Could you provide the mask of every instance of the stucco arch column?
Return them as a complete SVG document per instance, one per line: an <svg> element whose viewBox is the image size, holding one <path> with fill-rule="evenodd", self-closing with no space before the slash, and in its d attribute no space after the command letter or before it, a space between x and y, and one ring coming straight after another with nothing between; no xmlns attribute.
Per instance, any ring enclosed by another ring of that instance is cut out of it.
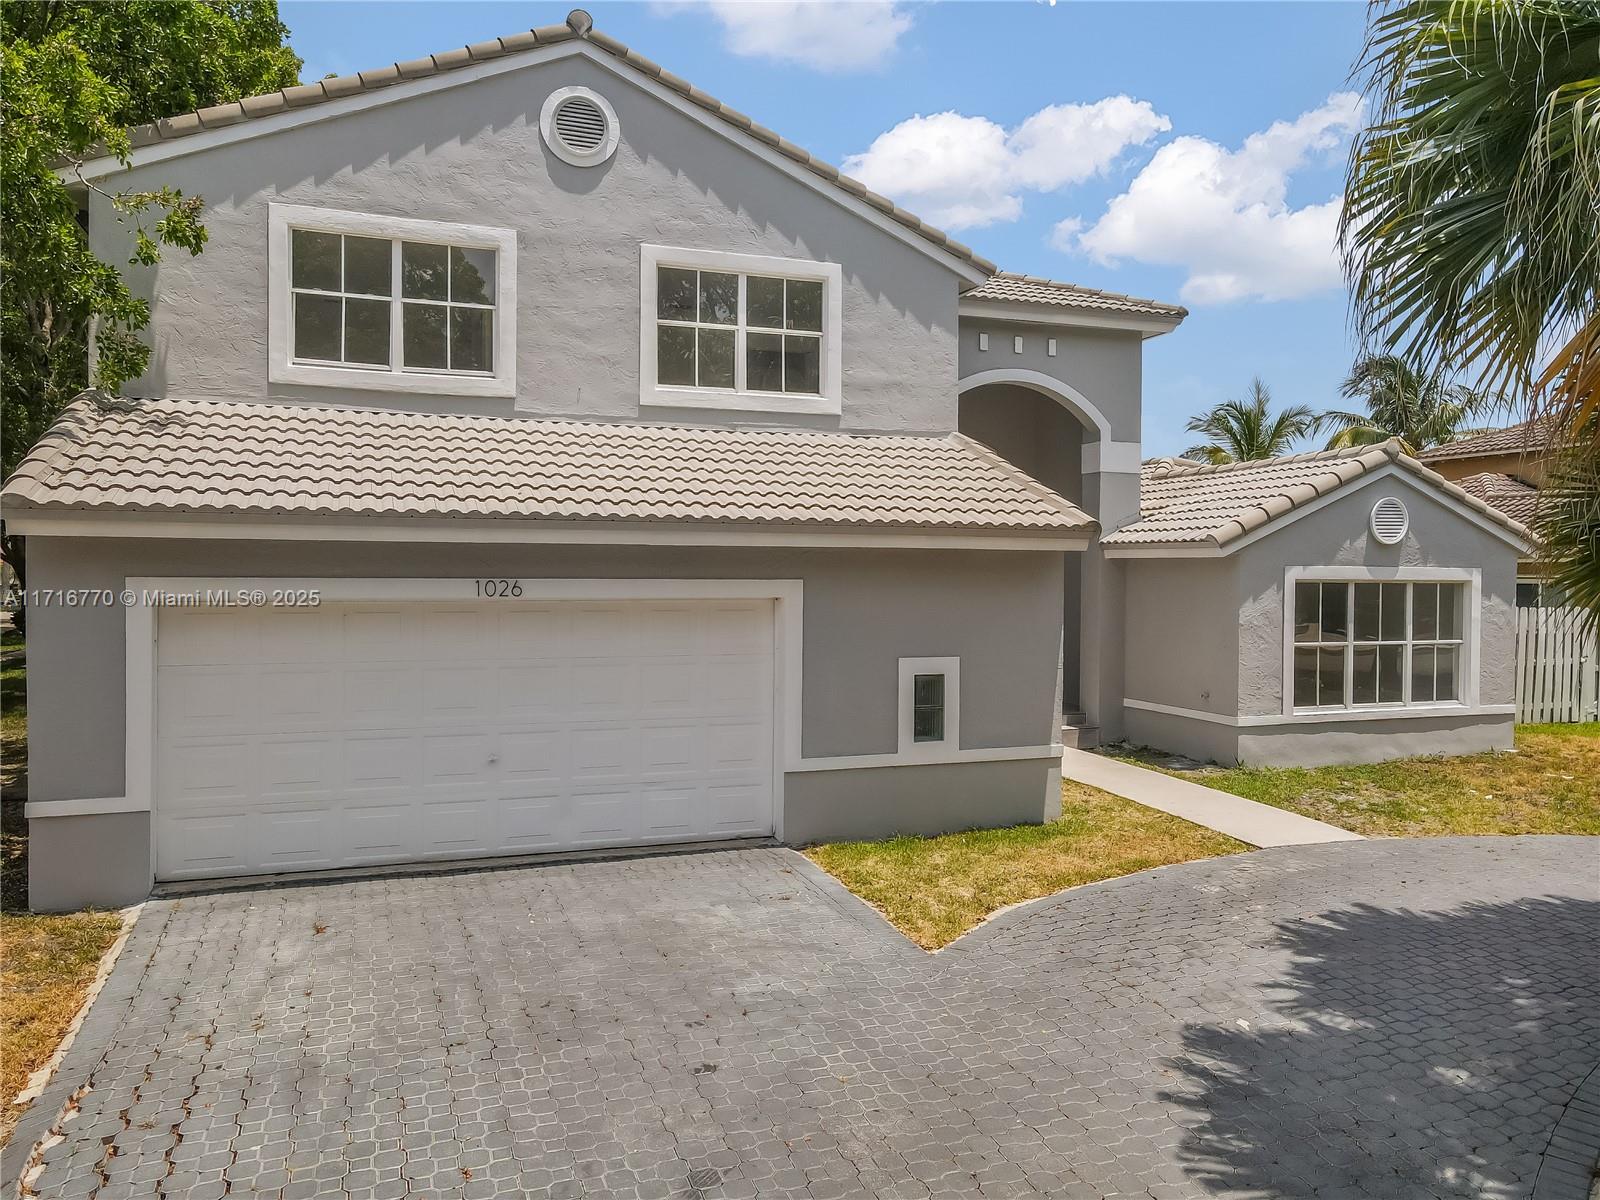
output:
<svg viewBox="0 0 1600 1200"><path fill-rule="evenodd" d="M1102 405L1056 375L1024 368L1002 368L976 372L960 379L959 389L962 394L990 385L1020 386L1054 401L1073 415L1082 428L1080 495L1072 498L1099 523L1102 536L1138 519L1140 459L1138 389L1134 385L1131 400L1117 407ZM1077 603L1068 606L1068 618L1077 617L1078 634L1076 687L1067 686L1066 695L1075 695L1088 725L1100 728L1102 737L1111 741L1123 735L1125 569L1120 562L1106 558L1097 541L1079 555L1075 573L1079 580Z"/></svg>

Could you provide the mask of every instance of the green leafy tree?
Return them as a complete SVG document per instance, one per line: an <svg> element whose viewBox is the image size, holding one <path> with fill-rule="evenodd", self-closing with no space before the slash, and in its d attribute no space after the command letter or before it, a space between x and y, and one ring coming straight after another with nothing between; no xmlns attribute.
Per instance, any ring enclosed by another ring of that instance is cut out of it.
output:
<svg viewBox="0 0 1600 1200"><path fill-rule="evenodd" d="M1187 422L1186 430L1203 435L1209 440L1186 451L1185 456L1215 464L1256 460L1278 456L1288 451L1294 442L1312 432L1317 416L1308 406L1293 406L1276 413L1272 412L1272 399L1269 389L1259 378L1252 378L1248 397L1226 401Z"/></svg>
<svg viewBox="0 0 1600 1200"><path fill-rule="evenodd" d="M1540 511L1542 545L1567 591L1600 618L1600 553L1593 514L1600 509L1600 468L1600 298L1600 5L1593 0L1408 0L1376 4L1359 72L1365 79L1372 120L1351 149L1341 233L1357 327L1374 350L1397 353L1421 372L1472 370L1487 390L1534 413L1544 410L1570 433L1573 459Z"/></svg>
<svg viewBox="0 0 1600 1200"><path fill-rule="evenodd" d="M97 193L133 230L131 264L153 265L166 246L198 255L207 238L200 217L203 199L172 188L118 192L112 184L84 179L75 169L88 158L110 153L126 163L131 148L125 127L297 83L300 61L287 46L275 0L122 0L5 0L0 5L0 186L0 418L6 434L0 452L0 475L8 475L73 396L88 385L112 390L145 370L150 350L139 336L149 321L148 303L130 291L116 263L96 258L78 216L88 194ZM26 562L20 540L7 536L2 547L7 561L23 576ZM93 373L88 365L91 330L94 347Z"/></svg>
<svg viewBox="0 0 1600 1200"><path fill-rule="evenodd" d="M1367 355L1358 360L1341 386L1341 395L1348 399L1363 399L1365 412L1331 410L1318 416L1316 430L1333 429L1328 448L1373 445L1398 437L1411 454L1461 437L1472 419L1487 410L1487 398L1468 387L1448 383L1442 375L1419 372L1396 355Z"/></svg>

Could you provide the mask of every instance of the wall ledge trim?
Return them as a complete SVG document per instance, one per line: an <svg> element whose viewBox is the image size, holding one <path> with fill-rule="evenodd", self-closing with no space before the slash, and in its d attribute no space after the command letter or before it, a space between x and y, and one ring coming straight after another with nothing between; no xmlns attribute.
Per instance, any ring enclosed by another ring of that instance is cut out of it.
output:
<svg viewBox="0 0 1600 1200"><path fill-rule="evenodd" d="M25 817L30 820L46 818L103 815L149 811L149 804L138 797L105 797L67 800L41 801L28 801L25 805Z"/></svg>

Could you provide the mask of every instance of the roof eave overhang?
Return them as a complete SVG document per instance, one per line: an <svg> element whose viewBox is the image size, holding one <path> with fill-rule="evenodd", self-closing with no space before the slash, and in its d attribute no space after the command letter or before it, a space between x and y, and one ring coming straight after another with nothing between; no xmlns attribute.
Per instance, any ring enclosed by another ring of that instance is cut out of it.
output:
<svg viewBox="0 0 1600 1200"><path fill-rule="evenodd" d="M1138 332L1146 339L1162 335L1177 329L1184 317L1112 312L1049 304L1036 304L968 297L961 297L958 306L958 316L1071 328L1112 329Z"/></svg>
<svg viewBox="0 0 1600 1200"><path fill-rule="evenodd" d="M410 517L320 516L238 513L234 514L12 505L6 513L7 532L26 536L332 542L449 542L483 544L563 544L888 549L952 549L1060 552L1086 550L1093 540L1093 528L1034 531L999 528L862 526L789 523L767 524L684 520L628 521L535 519L496 517Z"/></svg>
<svg viewBox="0 0 1600 1200"><path fill-rule="evenodd" d="M1164 543L1115 543L1102 545L1106 557L1126 558L1225 557L1238 551L1343 497L1387 478L1399 478L1476 526L1511 546L1522 557L1534 552L1534 544L1527 538L1488 515L1465 503L1451 491L1435 486L1415 472L1392 462L1383 466L1345 481L1312 500L1227 537L1213 533L1208 540ZM1226 528L1239 529L1236 520Z"/></svg>
<svg viewBox="0 0 1600 1200"><path fill-rule="evenodd" d="M259 137L335 119L382 105L470 84L478 80L566 58L581 56L750 152L801 183L940 262L972 287L982 284L994 273L991 267L953 253L837 183L781 153L761 139L721 117L684 99L681 95L585 39L572 38L455 69L269 115L240 119L221 127L140 146L130 152L127 164L112 154L57 169L56 175L69 185Z"/></svg>

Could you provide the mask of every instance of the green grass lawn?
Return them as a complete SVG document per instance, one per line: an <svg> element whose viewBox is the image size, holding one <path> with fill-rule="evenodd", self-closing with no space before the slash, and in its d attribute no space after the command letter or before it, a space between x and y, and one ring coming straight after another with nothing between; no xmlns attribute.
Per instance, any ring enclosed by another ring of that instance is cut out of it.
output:
<svg viewBox="0 0 1600 1200"><path fill-rule="evenodd" d="M26 744L25 644L16 632L6 629L0 639L0 798L0 962L0 1145L4 1145L25 1108L10 1103L32 1072L48 1060L80 1006L104 954L118 934L121 922L117 913L91 912L36 916L27 913L27 831L25 818Z"/></svg>
<svg viewBox="0 0 1600 1200"><path fill-rule="evenodd" d="M1544 833L1600 834L1600 723L1573 725L1519 725L1516 731L1516 751L1451 758L1423 757L1371 765L1310 768L1202 768L1177 771L1161 766L1161 757L1135 750L1117 749L1117 756L1220 790L1319 819L1368 836L1425 836Z"/></svg>
<svg viewBox="0 0 1600 1200"><path fill-rule="evenodd" d="M1249 848L1228 837L1094 789L1068 781L1063 788L1063 817L1049 824L964 832L929 838L905 836L882 841L825 844L806 851L813 860L878 909L911 940L929 950L943 946L1002 907L1072 887L1157 866L1239 852Z"/></svg>

